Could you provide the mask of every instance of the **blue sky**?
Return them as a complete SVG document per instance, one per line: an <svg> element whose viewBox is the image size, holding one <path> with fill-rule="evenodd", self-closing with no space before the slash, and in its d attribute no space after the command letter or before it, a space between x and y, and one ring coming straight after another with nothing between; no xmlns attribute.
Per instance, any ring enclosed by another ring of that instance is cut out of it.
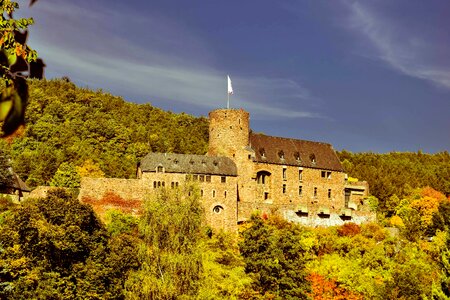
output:
<svg viewBox="0 0 450 300"><path fill-rule="evenodd" d="M425 1L405 0L347 1L343 0L249 1L125 1L83 0L71 1L40 0L29 10L26 2L21 2L20 16L34 16L35 23L30 30L29 45L37 50L47 65L45 72L47 78L67 76L79 86L103 90L137 103L148 103L166 110L191 113L197 116L206 115L210 110L226 106L226 74L230 75L235 93L231 98L231 107L247 109L251 115L251 126L254 131L272 135L327 142L339 150L384 152L393 151L416 151L433 152L450 150L450 2L446 0Z"/></svg>

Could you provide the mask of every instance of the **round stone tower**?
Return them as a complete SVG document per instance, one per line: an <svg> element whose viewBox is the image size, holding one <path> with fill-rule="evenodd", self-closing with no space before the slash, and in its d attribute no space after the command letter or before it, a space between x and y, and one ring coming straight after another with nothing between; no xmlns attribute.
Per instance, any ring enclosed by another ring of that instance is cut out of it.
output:
<svg viewBox="0 0 450 300"><path fill-rule="evenodd" d="M225 156L234 159L238 151L244 149L249 143L249 113L241 109L217 109L209 113L209 119L210 123L209 128L209 146L208 155L215 156Z"/></svg>

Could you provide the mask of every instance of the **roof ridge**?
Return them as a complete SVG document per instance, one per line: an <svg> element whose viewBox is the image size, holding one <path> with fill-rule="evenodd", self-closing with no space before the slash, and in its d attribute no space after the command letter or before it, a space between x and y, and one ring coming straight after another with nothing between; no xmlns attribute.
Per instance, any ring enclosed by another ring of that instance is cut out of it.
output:
<svg viewBox="0 0 450 300"><path fill-rule="evenodd" d="M280 139L284 140L297 141L312 143L327 145L332 146L330 143L324 142L307 140L303 139L295 138L282 137L276 136L268 135L261 133L255 133L251 132L250 135L259 135L265 137Z"/></svg>

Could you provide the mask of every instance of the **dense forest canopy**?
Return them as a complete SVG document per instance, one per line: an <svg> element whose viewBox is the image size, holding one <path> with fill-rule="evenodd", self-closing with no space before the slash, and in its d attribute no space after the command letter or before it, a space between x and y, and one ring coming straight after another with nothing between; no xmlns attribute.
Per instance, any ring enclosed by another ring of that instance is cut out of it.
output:
<svg viewBox="0 0 450 300"><path fill-rule="evenodd" d="M74 169L82 166L87 162L98 166L106 177L116 177L129 178L135 175L137 161L150 151L203 154L207 151L208 127L207 121L204 117L197 118L183 113L177 114L161 110L148 104L136 104L125 101L121 98L102 92L77 87L67 79L30 81L30 95L26 115L26 128L10 139L10 145L2 145L12 157L14 170L31 186L48 185L62 163L67 163Z"/></svg>
<svg viewBox="0 0 450 300"><path fill-rule="evenodd" d="M368 153L352 153L346 150L337 153L346 171L350 176L365 180L369 183L370 193L379 199L379 210L386 213L390 214L398 203L391 203L391 199L402 198L411 193L413 189L429 186L443 193L448 196L450 195L450 155L447 151L434 154L426 154L419 151L415 153L409 152L393 152L384 154Z"/></svg>

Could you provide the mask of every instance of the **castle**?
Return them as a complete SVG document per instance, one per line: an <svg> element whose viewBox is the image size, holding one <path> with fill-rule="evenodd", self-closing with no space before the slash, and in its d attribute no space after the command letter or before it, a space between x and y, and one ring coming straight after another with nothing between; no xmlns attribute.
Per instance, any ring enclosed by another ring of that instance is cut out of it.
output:
<svg viewBox="0 0 450 300"><path fill-rule="evenodd" d="M137 179L82 178L80 197L101 197L104 193L111 191L126 199L142 200L145 196L161 188L175 188L189 180L198 182L208 224L217 229L235 230L238 223L245 222L255 211L280 214L287 220L311 226L323 226L338 225L347 222L361 223L375 219L365 200L368 194L368 186L366 182L349 182L342 166L331 144L256 134L250 130L249 113L242 109L217 109L209 113L209 149L207 155L174 154L164 153L150 153L141 160L137 167Z"/></svg>

